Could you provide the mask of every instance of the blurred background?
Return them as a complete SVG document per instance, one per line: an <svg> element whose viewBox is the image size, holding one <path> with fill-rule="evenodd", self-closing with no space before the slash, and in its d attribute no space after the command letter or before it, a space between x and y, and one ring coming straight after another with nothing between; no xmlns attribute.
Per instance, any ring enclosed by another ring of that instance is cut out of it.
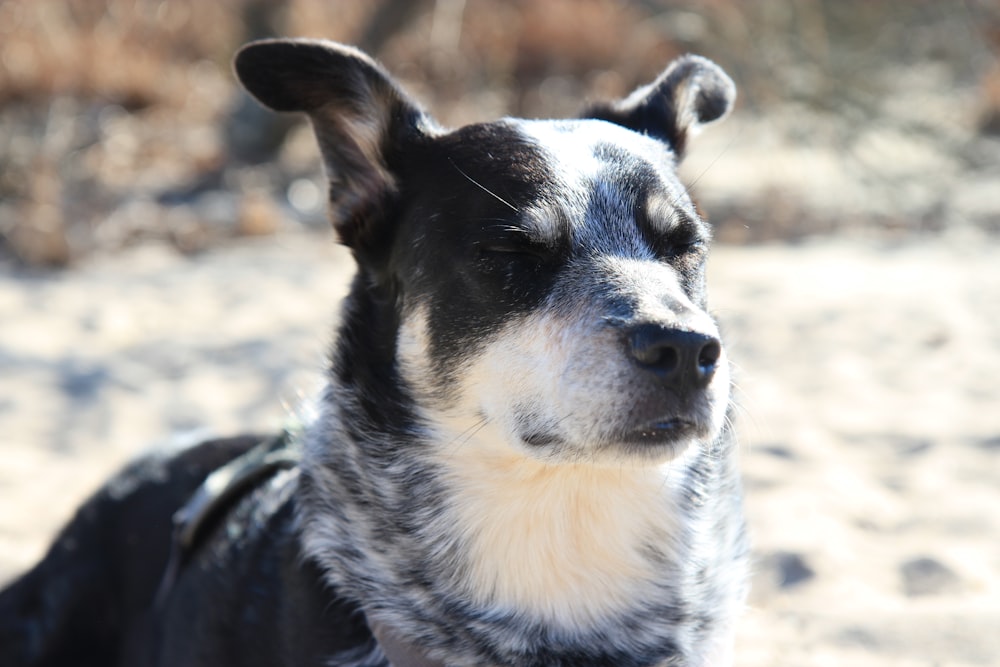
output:
<svg viewBox="0 0 1000 667"><path fill-rule="evenodd" d="M1000 660L1000 172L1000 1L759 0L509 0L105 0L0 0L0 433L0 583L38 559L51 536L82 498L123 461L168 435L276 428L311 395L352 260L334 244L325 215L325 188L310 130L299 118L266 113L239 91L229 68L232 55L244 41L275 35L325 37L358 45L378 57L445 126L506 116L571 116L590 99L620 96L651 80L678 54L695 51L720 63L738 83L739 98L733 115L694 140L681 172L716 231L710 296L734 358L755 567L751 604L740 629L737 664L760 667L997 665Z"/></svg>
<svg viewBox="0 0 1000 667"><path fill-rule="evenodd" d="M322 185L311 140L298 119L277 118L252 105L235 87L229 64L236 47L250 39L277 35L322 36L355 44L378 56L447 125L506 115L545 117L574 114L587 99L619 96L656 76L670 58L687 51L698 52L719 62L739 83L738 121L710 133L712 145L689 171L723 241L745 242L837 233L898 236L974 230L995 234L1000 223L1000 200L995 189L1000 171L1000 5L994 1L928 2L909 0L680 1L564 0L380 0L375 2L315 0L169 0L1 0L0 22L0 256L30 265L62 266L96 251L110 251L151 238L166 239L182 252L196 252L235 235L273 233L287 226L324 227Z"/></svg>

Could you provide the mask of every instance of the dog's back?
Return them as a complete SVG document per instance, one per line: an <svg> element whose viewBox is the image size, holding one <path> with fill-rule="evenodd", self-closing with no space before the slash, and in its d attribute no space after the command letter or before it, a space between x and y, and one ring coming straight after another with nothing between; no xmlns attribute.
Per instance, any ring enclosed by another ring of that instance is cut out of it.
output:
<svg viewBox="0 0 1000 667"><path fill-rule="evenodd" d="M24 665L117 665L121 640L143 624L165 570L171 549L173 514L187 501L209 473L248 450L260 440L256 436L212 440L182 451L177 457L155 455L135 461L111 480L79 509L74 519L60 532L43 561L0 593L0 664L10 667Z"/></svg>

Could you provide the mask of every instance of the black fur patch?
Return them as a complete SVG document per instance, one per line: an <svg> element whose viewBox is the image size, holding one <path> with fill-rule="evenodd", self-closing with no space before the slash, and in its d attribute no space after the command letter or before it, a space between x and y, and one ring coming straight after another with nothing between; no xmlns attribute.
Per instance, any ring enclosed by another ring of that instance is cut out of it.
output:
<svg viewBox="0 0 1000 667"><path fill-rule="evenodd" d="M443 375L507 320L539 305L566 256L566 240L561 234L541 233L533 219L548 209L544 195L553 187L543 154L511 124L493 123L470 126L427 142L408 156L399 170L403 175L402 206L391 263L387 270L401 292L401 302L426 304L430 311L432 356L440 365Z"/></svg>

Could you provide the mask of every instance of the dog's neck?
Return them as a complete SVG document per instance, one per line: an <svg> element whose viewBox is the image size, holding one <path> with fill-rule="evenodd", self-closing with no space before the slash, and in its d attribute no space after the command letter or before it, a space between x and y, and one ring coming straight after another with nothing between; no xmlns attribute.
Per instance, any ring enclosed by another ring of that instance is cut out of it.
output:
<svg viewBox="0 0 1000 667"><path fill-rule="evenodd" d="M335 385L316 424L307 431L304 501L300 512L305 552L322 566L331 585L360 601L368 614L437 660L482 664L519 664L526 652L546 651L586 664L596 659L578 651L623 646L608 639L611 632L631 637L632 644L613 664L635 664L625 656L687 654L687 639L676 634L676 626L702 612L677 605L679 599L706 598L704 593L678 595L678 583L697 579L688 571L712 559L698 523L711 514L699 506L718 491L729 458L696 443L685 457L659 467L614 468L579 465L548 465L513 452L485 427L470 438L464 429L425 430L404 442L356 423L358 395ZM490 660L498 645L505 646L506 659Z"/></svg>
<svg viewBox="0 0 1000 667"><path fill-rule="evenodd" d="M492 425L446 429L438 441L446 444L434 453L450 499L446 522L462 545L464 593L481 605L501 611L517 610L558 627L575 629L595 627L626 611L682 559L689 531L680 498L685 460L654 466L635 467L545 463L515 449Z"/></svg>

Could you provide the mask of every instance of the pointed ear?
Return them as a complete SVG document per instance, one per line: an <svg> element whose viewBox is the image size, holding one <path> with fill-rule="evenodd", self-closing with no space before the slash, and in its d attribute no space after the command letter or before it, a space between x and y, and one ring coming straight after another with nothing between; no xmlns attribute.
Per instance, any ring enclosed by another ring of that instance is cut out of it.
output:
<svg viewBox="0 0 1000 667"><path fill-rule="evenodd" d="M331 211L334 226L342 242L356 250L363 249L377 232L374 226L397 190L391 164L393 156L410 140L433 131L435 124L395 83L379 64L357 49L327 41L287 39L253 42L243 47L235 57L234 68L242 85L264 105L276 111L296 111L308 113L313 125L329 178Z"/></svg>
<svg viewBox="0 0 1000 667"><path fill-rule="evenodd" d="M688 137L704 125L723 118L730 110L736 97L736 88L729 76L716 64L700 56L685 55L672 62L653 83L639 88L625 99L608 103L598 103L584 112L583 117L607 120L666 142L671 146L679 158L683 155Z"/></svg>

